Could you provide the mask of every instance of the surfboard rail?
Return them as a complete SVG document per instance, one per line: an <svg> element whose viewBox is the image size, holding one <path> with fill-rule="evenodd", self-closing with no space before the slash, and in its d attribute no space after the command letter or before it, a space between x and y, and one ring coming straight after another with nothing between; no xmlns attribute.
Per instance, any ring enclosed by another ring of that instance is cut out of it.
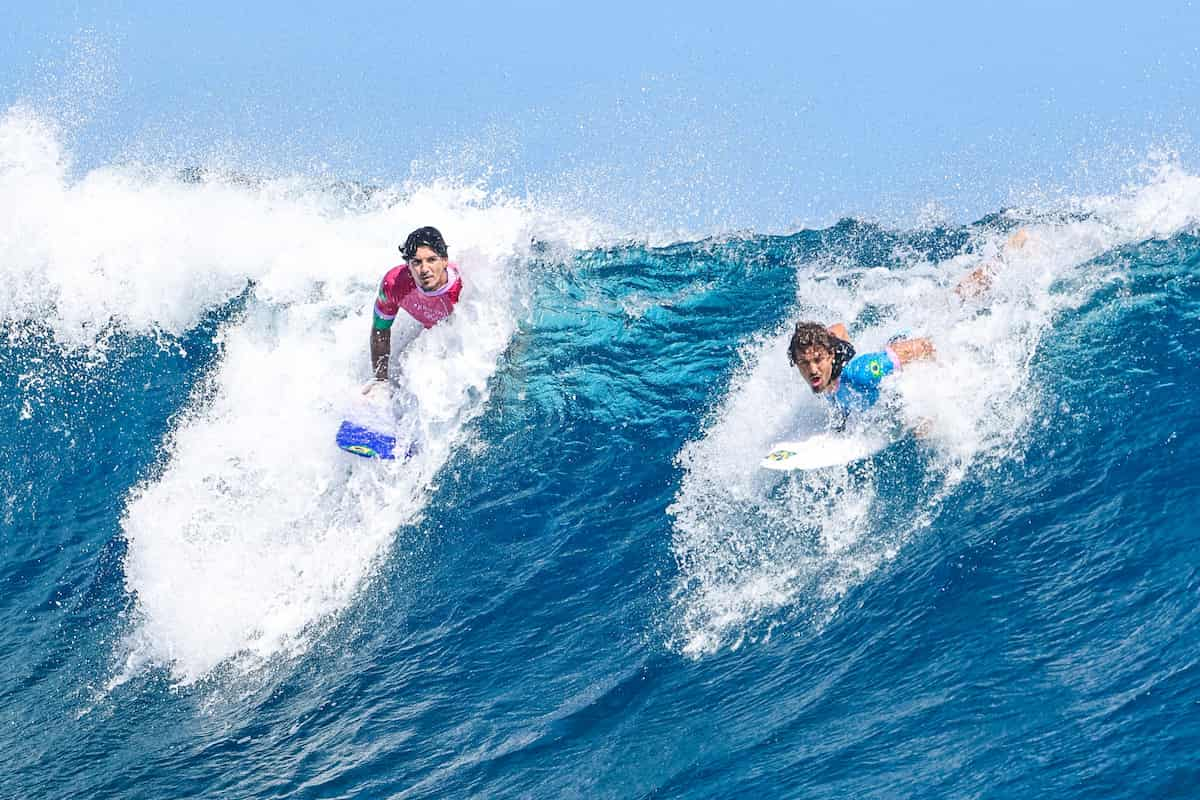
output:
<svg viewBox="0 0 1200 800"><path fill-rule="evenodd" d="M871 456L885 448L888 443L885 439L860 435L852 435L824 432L803 439L776 442L760 463L761 468L777 471L810 470L845 465Z"/></svg>

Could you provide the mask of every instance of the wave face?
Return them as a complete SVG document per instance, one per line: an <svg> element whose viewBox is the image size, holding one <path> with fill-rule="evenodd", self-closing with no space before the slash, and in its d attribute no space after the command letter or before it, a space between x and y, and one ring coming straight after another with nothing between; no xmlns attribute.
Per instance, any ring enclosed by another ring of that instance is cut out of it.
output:
<svg viewBox="0 0 1200 800"><path fill-rule="evenodd" d="M0 120L0 381L2 557L3 797L484 797L968 796L1187 797L1196 787L1197 721L1195 512L1190 510L1200 465L1187 448L1200 431L1195 353L1200 351L1200 180L1166 166L1128 191L1053 208L1001 212L972 225L897 232L855 220L792 235L713 238L661 247L600 239L596 224L461 186L439 183L367 190L349 184L114 167L71 178L56 136L32 115L12 110ZM400 357L427 446L411 464L383 467L341 454L327 440L365 373L372 291L405 231L431 221L446 232L468 287L459 310ZM894 377L885 419L894 444L847 468L783 476L755 468L773 440L823 423L824 412L786 363L785 340L795 319L845 320L862 350L903 331L933 337L940 357ZM962 301L951 292L960 277L1005 253L986 297ZM1030 234L1025 248L1004 250L1017 228Z"/></svg>

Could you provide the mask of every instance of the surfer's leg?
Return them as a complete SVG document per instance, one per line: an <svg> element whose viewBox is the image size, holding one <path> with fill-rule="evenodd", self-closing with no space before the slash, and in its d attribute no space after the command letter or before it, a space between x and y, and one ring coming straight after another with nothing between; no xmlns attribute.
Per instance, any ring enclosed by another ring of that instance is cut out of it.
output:
<svg viewBox="0 0 1200 800"><path fill-rule="evenodd" d="M977 268L963 278L955 288L954 293L963 301L977 298L985 293L990 289L993 277L999 269L1003 266L1005 254L1013 250L1018 250L1024 247L1030 238L1027 229L1021 228L1010 236L1000 257Z"/></svg>

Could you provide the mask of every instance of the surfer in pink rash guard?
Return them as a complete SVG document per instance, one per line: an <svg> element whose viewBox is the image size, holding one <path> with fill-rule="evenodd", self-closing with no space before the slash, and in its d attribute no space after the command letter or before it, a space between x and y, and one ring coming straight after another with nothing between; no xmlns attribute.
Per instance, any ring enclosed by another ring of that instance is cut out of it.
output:
<svg viewBox="0 0 1200 800"><path fill-rule="evenodd" d="M426 226L413 231L400 249L406 261L385 273L374 306L373 323L370 341L370 354L374 381L365 388L364 393L388 378L388 364L391 353L391 332L394 322L401 313L415 321L424 329L429 329L451 314L462 290L462 283L457 266L448 261L448 249L440 232L435 228Z"/></svg>

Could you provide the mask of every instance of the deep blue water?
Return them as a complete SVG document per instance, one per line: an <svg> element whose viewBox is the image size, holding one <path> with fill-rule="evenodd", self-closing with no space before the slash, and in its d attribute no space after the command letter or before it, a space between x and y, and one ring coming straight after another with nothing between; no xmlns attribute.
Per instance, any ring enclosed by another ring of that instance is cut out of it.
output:
<svg viewBox="0 0 1200 800"><path fill-rule="evenodd" d="M325 441L273 449L266 438L257 452L269 469L303 471L310 446L329 480L310 494L352 492L362 482L412 481L420 508L411 515L381 501L377 514L397 518L381 549L368 549L343 603L336 591L284 594L282 609L315 609L280 641L213 611L220 640L257 648L256 659L192 638L172 623L204 627L209 611L221 605L220 561L201 574L213 583L186 584L169 550L132 559L156 525L138 520L154 489L178 480L186 495L191 466L209 457L171 443L174 430L207 430L196 414L220 406L245 373L220 372L237 351L236 335L264 319L279 353L317 328L287 326L317 283L291 293L256 275L201 303L197 320L175 326L117 325L99 346L96 336L67 347L57 325L65 299L36 319L7 319L7 341L0 347L0 797L1194 797L1200 784L1199 460L1187 450L1200 431L1200 242L1193 217L1163 234L1139 234L1096 212L1027 220L1044 246L977 308L928 300L946 289L1018 224L1001 214L971 226L898 233L851 220L820 232L577 248L545 240L507 262L521 277L511 334L429 475L369 473L324 451ZM797 317L842 317L863 340L921 328L944 345L944 370L914 374L897 403L936 416L931 439L909 434L868 462L819 474L766 479L752 465L771 438L774 419L809 401L791 380L780 342ZM361 529L345 524L347 501L329 498L268 538L281 561L323 541L313 532L322 525L353 555ZM185 504L189 543L222 519L210 506L237 490L201 488L228 471L232 483L251 475L213 455ZM156 568L183 598L155 627L140 628L142 616L162 613Z"/></svg>

